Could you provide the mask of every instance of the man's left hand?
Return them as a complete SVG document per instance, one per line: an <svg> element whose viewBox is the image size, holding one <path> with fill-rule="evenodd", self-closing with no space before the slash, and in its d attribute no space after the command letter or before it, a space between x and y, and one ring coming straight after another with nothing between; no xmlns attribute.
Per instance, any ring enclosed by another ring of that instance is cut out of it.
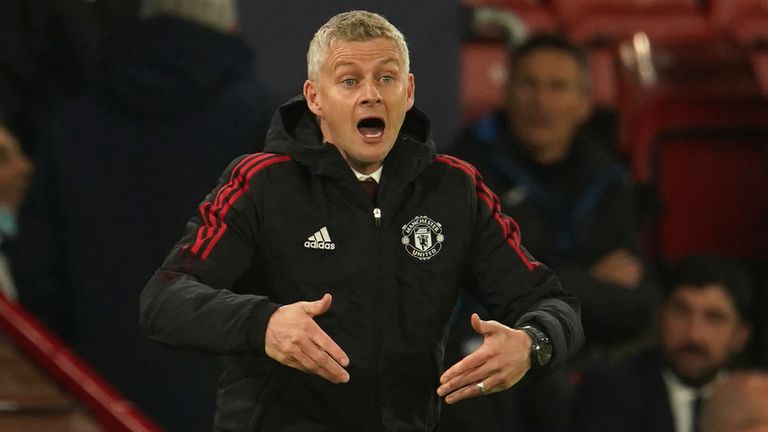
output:
<svg viewBox="0 0 768 432"><path fill-rule="evenodd" d="M532 340L526 332L513 329L496 321L482 321L476 313L471 315L471 324L474 330L484 338L482 345L477 350L454 365L443 374L440 379L441 386L436 390L439 396L445 396L446 403L452 404L464 399L485 395L505 390L519 381L530 368L530 351Z"/></svg>

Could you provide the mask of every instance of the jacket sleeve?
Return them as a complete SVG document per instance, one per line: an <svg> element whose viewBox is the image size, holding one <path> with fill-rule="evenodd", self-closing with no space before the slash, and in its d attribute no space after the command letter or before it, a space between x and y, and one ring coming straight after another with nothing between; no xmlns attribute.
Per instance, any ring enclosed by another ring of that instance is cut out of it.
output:
<svg viewBox="0 0 768 432"><path fill-rule="evenodd" d="M579 298L582 312L582 319L584 330L589 336L589 343L605 346L615 346L640 336L650 325L653 310L658 301L658 293L648 277L644 277L639 286L631 289L598 280L591 276L588 270L575 265L562 265L555 268L560 281L565 286Z"/></svg>
<svg viewBox="0 0 768 432"><path fill-rule="evenodd" d="M252 189L251 178L260 168L280 157L275 155L255 154L236 159L223 174L217 187L200 206L198 213L188 222L186 234L175 246L141 293L140 302L140 323L150 338L169 346L216 354L263 353L266 326L271 315L279 306L263 296L236 293L232 288L244 277L251 267L255 252L254 246L258 224Z"/></svg>
<svg viewBox="0 0 768 432"><path fill-rule="evenodd" d="M583 343L584 337L580 317L580 308L577 298L564 290L551 270L533 258L521 244L519 228L513 220L501 212L498 199L483 182L481 176L470 164L454 159L455 163L469 175L476 209L474 233L466 275L468 279L465 285L469 293L490 312L492 318L511 327L531 325L543 330L552 341L553 353L550 368L562 363L578 350Z"/></svg>

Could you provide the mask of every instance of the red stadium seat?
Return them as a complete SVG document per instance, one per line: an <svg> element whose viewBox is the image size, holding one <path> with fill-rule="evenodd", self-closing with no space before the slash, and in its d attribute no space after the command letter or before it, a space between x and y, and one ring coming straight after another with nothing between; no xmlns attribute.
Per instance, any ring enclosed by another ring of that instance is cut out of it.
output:
<svg viewBox="0 0 768 432"><path fill-rule="evenodd" d="M617 106L622 122L620 129L620 150L626 154L644 154L645 150L634 147L645 146L657 134L674 127L687 128L702 126L735 127L748 126L768 118L761 114L765 110L759 83L755 76L749 55L746 51L725 41L703 41L698 43L672 45L654 44L649 47L650 52L644 60L635 59L642 54L632 51L626 44L621 47L623 61L618 88L620 94ZM643 68L651 68L652 77L643 77ZM647 167L647 161L635 161L639 167ZM747 112L750 107L758 107L756 112ZM645 66L637 64L644 62Z"/></svg>
<svg viewBox="0 0 768 432"><path fill-rule="evenodd" d="M697 0L551 0L551 7L565 33L576 43L587 46L593 74L595 87L593 98L598 105L616 107L620 98L618 84L621 79L618 68L619 60L617 50L620 45L641 36L652 44L679 43L714 39L715 32Z"/></svg>
<svg viewBox="0 0 768 432"><path fill-rule="evenodd" d="M640 183L655 186L661 199L663 212L658 220L649 252L662 261L673 260L694 252L710 252L748 260L768 259L768 242L757 239L768 239L767 225L760 221L768 218L768 194L764 190L768 180L768 100L762 95L746 50L725 40L687 44L652 44L645 65L652 64L654 79L644 83L639 76L641 67L625 67L621 82L620 118L621 150L629 159L634 176Z"/></svg>
<svg viewBox="0 0 768 432"><path fill-rule="evenodd" d="M727 98L723 96L657 95L634 118L628 135L632 138L630 158L633 175L642 183L655 186L659 193L663 210L659 219L651 253L661 260L673 260L695 252L708 252L749 260L768 260L768 223L768 192L764 189L768 181L768 100L759 96Z"/></svg>
<svg viewBox="0 0 768 432"><path fill-rule="evenodd" d="M686 13L699 12L701 8L698 0L551 0L556 10L558 15L568 21L572 21L582 19L586 16L602 13L613 13L636 14L648 13L648 14L671 13Z"/></svg>
<svg viewBox="0 0 768 432"><path fill-rule="evenodd" d="M633 176L641 182L652 182L654 178L655 163L659 145L656 141L661 135L683 135L695 132L730 133L736 136L746 133L760 132L768 135L768 100L760 97L739 97L730 99L702 96L704 97L679 96L658 96L636 112L630 123L623 124L628 130L623 137L628 141L623 149L629 154Z"/></svg>
<svg viewBox="0 0 768 432"><path fill-rule="evenodd" d="M657 142L658 149L657 184L663 207L663 211L658 228L658 244L660 256L663 260L676 260L692 253L712 253L751 261L768 259L768 193L765 188L768 183L768 133L754 135L710 134L700 136L680 137L669 135L661 137Z"/></svg>
<svg viewBox="0 0 768 432"><path fill-rule="evenodd" d="M768 1L762 0L711 0L711 19L715 26L728 37L745 47L752 48L752 61L755 72L762 88L763 94L768 96L768 43Z"/></svg>
<svg viewBox="0 0 768 432"><path fill-rule="evenodd" d="M557 23L555 18L545 4L537 0L466 0L462 2L465 6L476 7L488 7L510 12L522 20L526 27L529 33L546 32L553 32L557 30Z"/></svg>
<svg viewBox="0 0 768 432"><path fill-rule="evenodd" d="M468 6L483 6L503 8L516 9L542 8L544 5L541 1L537 0L463 0L461 4Z"/></svg>
<svg viewBox="0 0 768 432"><path fill-rule="evenodd" d="M460 92L462 107L462 117L464 121L469 121L483 114L491 111L501 106L503 99L503 94L507 77L507 51L506 44L502 42L482 41L478 42L464 42L461 49L461 65Z"/></svg>
<svg viewBox="0 0 768 432"><path fill-rule="evenodd" d="M768 43L768 2L764 0L710 0L711 20L718 28L740 43L747 46L762 43Z"/></svg>
<svg viewBox="0 0 768 432"><path fill-rule="evenodd" d="M700 7L697 0L552 0L556 15L564 25L569 36L576 42L583 43L598 41L617 41L626 39L639 32L646 33L651 40L660 41L694 40L703 37L709 37L714 31Z"/></svg>

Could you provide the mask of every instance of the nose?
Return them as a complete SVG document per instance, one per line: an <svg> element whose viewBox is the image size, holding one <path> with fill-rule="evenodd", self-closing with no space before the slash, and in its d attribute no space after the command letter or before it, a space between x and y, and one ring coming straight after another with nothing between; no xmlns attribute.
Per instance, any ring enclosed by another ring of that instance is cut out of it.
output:
<svg viewBox="0 0 768 432"><path fill-rule="evenodd" d="M533 104L538 108L544 108L550 106L552 102L552 91L548 89L543 86L538 86L533 92L533 98L532 96Z"/></svg>
<svg viewBox="0 0 768 432"><path fill-rule="evenodd" d="M705 322L699 318L695 318L690 320L688 324L687 333L688 338L691 342L700 343L704 342L706 340L706 336L709 332Z"/></svg>
<svg viewBox="0 0 768 432"><path fill-rule="evenodd" d="M382 98L378 88L373 82L367 81L363 86L361 99L360 103L364 106L373 106L381 104Z"/></svg>

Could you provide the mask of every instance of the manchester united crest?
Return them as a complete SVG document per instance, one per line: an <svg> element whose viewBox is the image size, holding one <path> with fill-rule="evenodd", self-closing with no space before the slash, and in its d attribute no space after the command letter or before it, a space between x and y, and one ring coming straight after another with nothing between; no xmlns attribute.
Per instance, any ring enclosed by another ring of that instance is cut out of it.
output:
<svg viewBox="0 0 768 432"><path fill-rule="evenodd" d="M412 256L420 260L429 260L440 252L444 238L442 231L442 225L426 216L418 216L402 227L402 236L401 241L408 253Z"/></svg>

